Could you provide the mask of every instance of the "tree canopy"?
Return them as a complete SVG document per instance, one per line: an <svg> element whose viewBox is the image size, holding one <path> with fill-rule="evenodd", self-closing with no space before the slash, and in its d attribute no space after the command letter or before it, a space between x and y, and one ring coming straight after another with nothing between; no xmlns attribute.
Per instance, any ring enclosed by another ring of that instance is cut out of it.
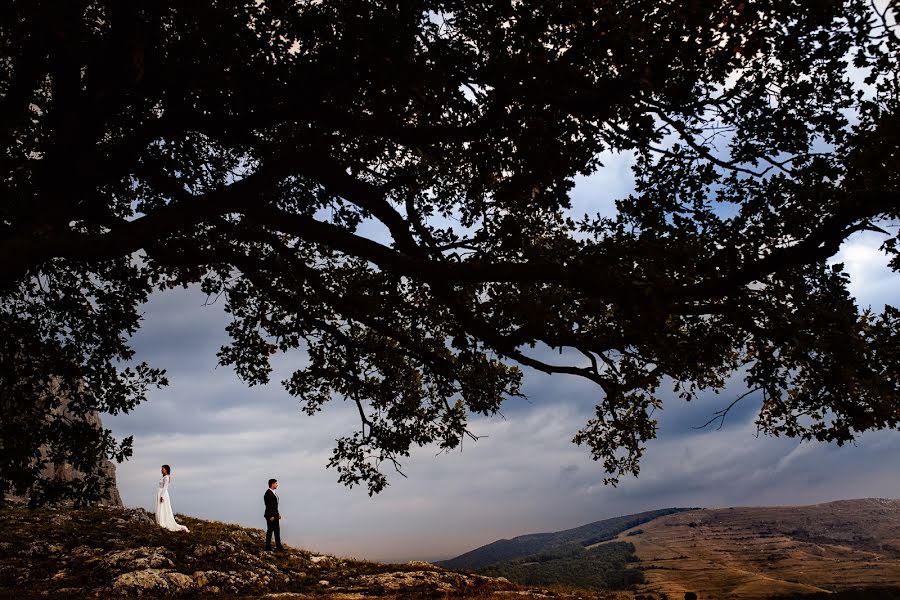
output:
<svg viewBox="0 0 900 600"><path fill-rule="evenodd" d="M466 418L497 413L504 399L521 394L522 367L587 379L598 386L596 414L573 438L605 466L610 481L638 471L643 448L655 435L662 385L687 401L738 373L763 399L756 424L763 433L846 443L865 430L897 427L900 420L900 312L861 310L849 292L847 272L827 261L855 231L881 231L892 270L899 270L898 237L888 231L900 217L898 85L898 0L800 2L780 0L370 1L211 0L204 2L81 0L11 0L0 7L0 161L0 390L3 397L0 478L17 489L32 487L41 462L55 457L90 473L99 456L127 457L131 444L59 416L58 397L75 413L128 411L166 380L163 372L137 361L128 339L140 325L140 305L152 291L197 284L226 303L231 341L218 356L250 385L268 382L273 352L306 353L284 386L313 415L334 397L357 403L359 426L337 442L331 462L341 482L379 492L387 483L383 465L396 466L417 445L457 448L469 431ZM635 192L615 200L615 214L572 214L570 195L576 176L596 173L615 152L634 156ZM577 361L549 362L537 349L547 346L577 352ZM87 485L59 494L88 494Z"/></svg>

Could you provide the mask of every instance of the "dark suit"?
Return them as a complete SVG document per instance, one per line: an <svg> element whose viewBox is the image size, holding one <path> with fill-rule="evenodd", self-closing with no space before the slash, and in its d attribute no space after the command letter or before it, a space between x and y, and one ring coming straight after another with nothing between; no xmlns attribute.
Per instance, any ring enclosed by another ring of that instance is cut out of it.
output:
<svg viewBox="0 0 900 600"><path fill-rule="evenodd" d="M267 489L264 495L265 509L265 517L267 525L265 548L267 550L271 550L271 539L274 532L276 550L282 548L280 537L280 515L278 509L278 498L272 489Z"/></svg>

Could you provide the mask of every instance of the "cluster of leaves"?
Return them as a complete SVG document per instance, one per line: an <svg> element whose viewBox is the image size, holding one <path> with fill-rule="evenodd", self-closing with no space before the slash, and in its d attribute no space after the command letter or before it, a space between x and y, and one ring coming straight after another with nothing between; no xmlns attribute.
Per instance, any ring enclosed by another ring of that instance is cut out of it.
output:
<svg viewBox="0 0 900 600"><path fill-rule="evenodd" d="M495 415L504 399L521 394L522 367L586 378L600 389L596 414L574 438L602 462L614 484L622 474L637 474L645 443L654 437L663 383L689 401L738 371L763 399L757 425L766 433L845 443L861 431L900 424L897 310L859 312L842 268L826 263L853 232L882 229L900 217L898 129L898 4L845 0L811 3L665 0L483 3L413 0L398 4L221 0L213 3L13 0L0 9L2 180L0 184L0 336L19 348L41 339L47 361L6 360L3 382L46 382L31 398L39 422L50 373L59 372L97 410L130 408L162 375L146 367L132 374L116 369L147 291L196 284L227 300L232 341L218 356L251 385L268 381L273 351L303 355L285 385L311 415L336 396L358 404L359 429L338 441L332 460L342 482L379 492L387 483L382 464L395 465L417 445L457 448L468 435L470 415ZM576 177L602 169L600 156L617 151L634 155L635 193L616 201L616 214L571 215L569 195ZM96 312L66 309L92 303L98 289L119 296ZM543 347L566 349L581 358L562 365L544 358ZM4 478L29 460L3 452ZM899 268L897 237L887 235L884 249ZM103 385L121 382L121 398L113 402ZM87 343L78 336L96 325L103 335ZM61 280L68 285L44 290L37 282Z"/></svg>
<svg viewBox="0 0 900 600"><path fill-rule="evenodd" d="M497 564L480 570L482 574L495 577L505 577L511 581L525 585L539 586L544 585L567 585L596 590L618 590L631 589L636 585L644 583L644 572L630 567L629 563L635 562L634 545L624 542L611 542L588 549L577 545L551 553L545 553L535 556Z"/></svg>

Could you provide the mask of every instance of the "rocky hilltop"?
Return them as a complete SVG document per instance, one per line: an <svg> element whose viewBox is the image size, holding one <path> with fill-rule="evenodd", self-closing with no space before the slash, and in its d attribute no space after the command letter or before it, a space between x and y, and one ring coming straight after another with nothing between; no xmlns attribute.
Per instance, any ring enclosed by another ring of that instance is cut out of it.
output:
<svg viewBox="0 0 900 600"><path fill-rule="evenodd" d="M556 598L615 599L619 595L529 588L501 579L452 571L428 563L384 564L318 554L305 549L291 548L282 553L262 552L264 531L179 515L178 520L190 527L190 533L171 533L161 530L145 510L104 506L83 509L57 508L30 510L16 507L0 509L0 598L30 599L45 598L73 599L130 597L251 599L268 598L286 600L313 598L341 600L363 600L367 598Z"/></svg>

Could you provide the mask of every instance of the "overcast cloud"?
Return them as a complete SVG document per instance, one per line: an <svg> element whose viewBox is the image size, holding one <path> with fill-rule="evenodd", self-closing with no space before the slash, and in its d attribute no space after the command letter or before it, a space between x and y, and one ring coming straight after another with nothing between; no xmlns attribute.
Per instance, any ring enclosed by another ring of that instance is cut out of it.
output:
<svg viewBox="0 0 900 600"><path fill-rule="evenodd" d="M337 400L314 418L302 414L297 403L277 383L302 356L278 356L273 385L248 389L229 368L216 368L216 351L226 340L227 316L220 305L204 306L205 297L193 288L154 295L145 308L145 321L134 342L140 358L167 370L171 383L130 414L104 418L117 436L135 435L135 457L118 467L118 483L126 505L153 508L160 463L173 466L172 501L176 512L263 528L263 495L268 477L279 478L284 541L318 551L381 560L439 559L454 556L485 543L530 532L558 530L617 515L670 506L723 506L814 503L843 498L900 496L895 457L900 456L900 432L873 432L848 447L756 437L752 421L759 404L752 396L737 406L721 429L694 430L743 391L739 379L725 392L690 404L673 400L659 415L660 437L649 445L639 479L624 479L618 488L602 486L603 470L570 440L589 417L599 391L587 382L526 370L525 389L529 401L517 400L504 406L504 418L474 420L473 430L485 438L449 455L437 455L434 449L420 449L403 466L408 479L395 475L382 495L370 499L363 488L348 489L336 484L337 473L325 469L334 440L356 427L355 411ZM844 262L852 278L851 290L862 305L881 311L885 303L898 304L900 277L886 269L887 258L877 250L884 236L865 232L846 242L834 262ZM579 181L573 196L573 213L613 211L612 199L630 192L629 157L607 157L607 170Z"/></svg>

